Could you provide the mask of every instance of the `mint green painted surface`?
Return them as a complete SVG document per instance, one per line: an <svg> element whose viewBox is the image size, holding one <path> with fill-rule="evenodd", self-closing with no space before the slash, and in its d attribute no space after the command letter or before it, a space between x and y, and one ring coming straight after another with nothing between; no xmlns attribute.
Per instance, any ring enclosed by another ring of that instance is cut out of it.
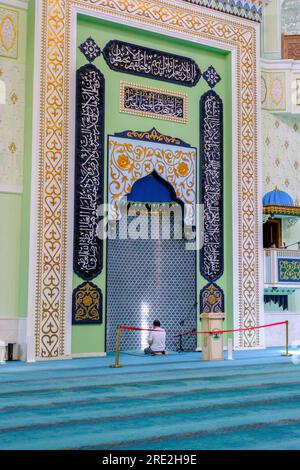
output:
<svg viewBox="0 0 300 470"><path fill-rule="evenodd" d="M30 219L31 176L32 146L32 130L33 108L33 92L34 58L34 22L35 18L34 5L34 0L30 0L27 19L27 36L26 77L25 110L25 128L23 177L23 198L21 219L22 223L21 236L20 271L20 307L19 311L21 316L27 316L28 301L29 251Z"/></svg>
<svg viewBox="0 0 300 470"><path fill-rule="evenodd" d="M162 133L180 138L199 149L199 102L201 95L210 88L202 78L196 87L190 88L169 83L111 71L102 57L96 59L94 63L105 76L106 100L105 135L130 129L146 131L155 127ZM118 39L190 57L196 60L203 72L209 65L213 65L222 77L222 81L215 88L224 101L224 123L225 171L224 177L225 187L225 212L224 216L225 228L224 238L225 248L225 274L218 283L224 290L226 298L226 307L227 319L224 326L232 326L232 233L231 222L232 218L231 203L231 98L230 57L222 51L218 51L192 43L119 25L82 16L78 17L78 31L77 44L79 45L91 35L102 49L110 39ZM120 84L122 80L139 84L186 93L188 97L188 123L184 124L155 119L147 117L140 117L119 112ZM105 314L103 325L77 325L72 327L72 353L91 352L102 352L104 347L105 327ZM105 288L106 282L104 269L101 275L92 281L102 288L104 303L106 293ZM201 288L207 283L199 274L199 256L197 252L197 300ZM83 54L77 49L77 69L87 62ZM83 281L74 274L73 287L77 286ZM199 150L198 151L198 176L199 174ZM107 197L107 189L105 185L105 197ZM106 258L103 265L106 266Z"/></svg>
<svg viewBox="0 0 300 470"><path fill-rule="evenodd" d="M0 233L0 258L1 262L0 269L0 284L1 288L0 303L0 317L8 318L18 316L18 300L19 278L20 235L21 225L21 213L22 197L20 194L0 193L0 212L1 216Z"/></svg>
<svg viewBox="0 0 300 470"><path fill-rule="evenodd" d="M20 312L19 305L20 273L20 257L22 249L21 242L22 194L18 193L8 193L0 192L0 212L1 216L0 235L0 287L0 318L11 318L19 316ZM18 57L15 59L0 57L0 62L6 64L22 66L26 60L27 11L5 5L0 2L0 6L9 10L18 11L19 16L18 27ZM20 162L20 166L12 164L10 171L12 176L17 172L17 178L23 162ZM23 94L18 84L16 84L16 92L20 99L19 93ZM14 126L14 121L11 121L10 125ZM4 113L2 117L6 117L4 107ZM13 76L7 78L13 80Z"/></svg>

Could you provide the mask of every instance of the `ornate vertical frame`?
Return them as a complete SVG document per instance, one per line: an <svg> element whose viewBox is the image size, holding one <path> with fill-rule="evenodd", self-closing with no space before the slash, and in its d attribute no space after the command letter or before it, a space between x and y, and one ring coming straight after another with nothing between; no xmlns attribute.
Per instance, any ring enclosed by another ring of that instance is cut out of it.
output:
<svg viewBox="0 0 300 470"><path fill-rule="evenodd" d="M74 163L74 98L76 31L77 14L81 13L180 38L231 52L233 84L233 222L235 237L233 241L234 279L234 327L241 327L262 323L261 244L260 223L262 218L258 178L260 174L259 161L259 108L260 104L259 77L259 24L180 0L70 0L41 0L36 3L35 60L35 85L36 94L34 103L32 185L30 247L28 325L28 359L41 358L61 358L69 355L71 351L72 249L73 245L72 229L73 197L72 179ZM235 334L235 347L244 348L263 347L263 339L260 332L250 331Z"/></svg>

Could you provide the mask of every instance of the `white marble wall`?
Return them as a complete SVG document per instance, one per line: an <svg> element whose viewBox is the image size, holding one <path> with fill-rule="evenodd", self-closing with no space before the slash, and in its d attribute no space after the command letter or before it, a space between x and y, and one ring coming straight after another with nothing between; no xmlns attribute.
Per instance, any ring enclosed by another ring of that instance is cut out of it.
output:
<svg viewBox="0 0 300 470"><path fill-rule="evenodd" d="M265 324L274 323L289 320L289 344L291 345L295 342L300 342L300 313L292 313L290 314L286 312L271 313L265 312ZM279 346L285 346L285 325L280 325L265 329L265 341L266 347Z"/></svg>
<svg viewBox="0 0 300 470"><path fill-rule="evenodd" d="M263 166L263 194L276 188L288 192L292 197L297 205L300 205L300 155L299 151L300 147L300 119L292 116L285 116L271 113L267 111L262 111L262 140L263 146L262 150Z"/></svg>
<svg viewBox="0 0 300 470"><path fill-rule="evenodd" d="M23 177L24 129L25 97L25 79L26 57L26 21L27 14L24 10L20 10L16 8L9 8L0 1L0 20L6 18L11 28L14 28L15 33L13 45L7 52L3 46L4 37L0 42L0 79L5 83L6 91L5 104L0 104L0 191L7 192L18 193L22 193ZM7 31L8 41L10 40L9 27L7 25Z"/></svg>

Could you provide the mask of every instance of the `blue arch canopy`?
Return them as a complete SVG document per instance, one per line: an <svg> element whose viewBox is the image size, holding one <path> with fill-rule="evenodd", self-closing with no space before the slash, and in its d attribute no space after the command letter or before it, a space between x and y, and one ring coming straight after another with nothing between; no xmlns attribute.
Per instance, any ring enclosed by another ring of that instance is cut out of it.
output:
<svg viewBox="0 0 300 470"><path fill-rule="evenodd" d="M140 179L133 184L131 192L127 196L127 201L130 202L159 203L163 203L180 202L176 197L175 191L171 184L166 181L162 178L154 171L150 174Z"/></svg>

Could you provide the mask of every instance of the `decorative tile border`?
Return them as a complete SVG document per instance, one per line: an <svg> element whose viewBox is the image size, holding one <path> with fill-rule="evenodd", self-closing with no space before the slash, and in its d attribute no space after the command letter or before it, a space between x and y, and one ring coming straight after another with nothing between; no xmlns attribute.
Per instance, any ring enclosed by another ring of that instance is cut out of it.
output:
<svg viewBox="0 0 300 470"><path fill-rule="evenodd" d="M258 1L254 3L252 0L245 1L241 0L183 0L187 2L199 5L226 13L258 22L262 22L262 2ZM264 2L265 5L268 2Z"/></svg>
<svg viewBox="0 0 300 470"><path fill-rule="evenodd" d="M187 123L187 95L183 93L179 93L164 89L138 85L133 83L121 81L120 84L120 111L126 113L147 117L183 123Z"/></svg>
<svg viewBox="0 0 300 470"><path fill-rule="evenodd" d="M39 37L41 65L39 70L40 106L38 120L34 126L40 133L38 162L34 162L38 171L36 182L38 200L33 202L34 216L38 230L36 234L36 249L31 252L32 264L35 260L35 284L30 296L34 296L35 348L36 357L60 357L65 354L66 300L67 260L69 170L70 160L69 148L70 132L70 51L72 39L71 34L71 10L78 8L87 14L106 15L119 21L126 20L137 26L143 26L153 31L158 27L173 34L179 34L208 43L213 40L213 46L235 50L234 72L237 93L235 133L237 153L236 218L237 226L235 230L237 241L235 249L237 267L234 288L237 293L236 304L235 324L241 327L260 324L262 309L260 288L259 237L258 221L260 216L258 190L258 141L259 137L257 91L257 79L258 65L257 52L259 31L253 23L242 21L219 12L212 15L207 9L199 6L190 7L165 0L67 0L42 0L42 13L37 23L41 25L41 33ZM236 335L235 347L256 347L262 345L259 330Z"/></svg>
<svg viewBox="0 0 300 470"><path fill-rule="evenodd" d="M105 80L103 74L92 64L87 64L77 70L76 117L76 130L75 195L74 234L74 272L83 279L90 280L102 272L103 264L103 241L97 237L97 226L100 219L97 215L98 206L104 202L104 133L105 111Z"/></svg>

